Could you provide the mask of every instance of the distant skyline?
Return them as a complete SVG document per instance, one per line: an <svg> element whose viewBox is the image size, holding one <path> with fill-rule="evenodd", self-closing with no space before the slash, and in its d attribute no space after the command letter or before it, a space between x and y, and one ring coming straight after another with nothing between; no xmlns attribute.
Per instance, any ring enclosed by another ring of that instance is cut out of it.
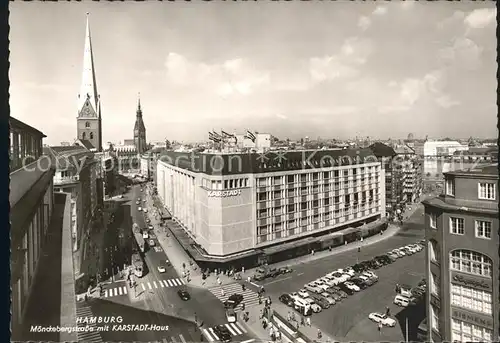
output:
<svg viewBox="0 0 500 343"><path fill-rule="evenodd" d="M317 2L165 2L80 2L10 2L10 115L46 133L45 143L52 144L73 140L76 135L77 100L82 74L86 13L90 11L90 22L98 91L101 97L103 124L103 142L132 139L139 91L148 140L202 141L207 139L209 130L241 131L245 129L271 133L280 138L320 137L343 138L359 136L405 138L411 131L415 137L497 137L496 74L496 11L494 2Z"/></svg>

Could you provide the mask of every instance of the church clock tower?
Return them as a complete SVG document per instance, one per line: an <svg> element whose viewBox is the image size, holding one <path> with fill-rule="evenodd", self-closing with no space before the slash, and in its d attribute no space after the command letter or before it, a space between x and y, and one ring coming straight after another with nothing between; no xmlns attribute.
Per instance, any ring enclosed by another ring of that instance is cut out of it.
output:
<svg viewBox="0 0 500 343"><path fill-rule="evenodd" d="M93 57L88 13L87 12L86 32L83 65L82 82L78 99L77 134L77 139L90 143L98 152L102 152L102 132L101 109L100 97L97 91L96 81Z"/></svg>
<svg viewBox="0 0 500 343"><path fill-rule="evenodd" d="M134 127L134 144L138 154L142 154L143 153L147 150L146 139L146 131L145 126L143 121L142 112L140 101L140 96L138 100L138 105L136 113L136 119Z"/></svg>

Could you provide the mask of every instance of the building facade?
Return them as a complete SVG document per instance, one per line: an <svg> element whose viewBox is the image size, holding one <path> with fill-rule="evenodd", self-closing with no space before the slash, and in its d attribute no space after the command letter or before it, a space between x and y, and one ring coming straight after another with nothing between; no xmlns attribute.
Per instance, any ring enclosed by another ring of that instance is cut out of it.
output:
<svg viewBox="0 0 500 343"><path fill-rule="evenodd" d="M267 153L265 158L258 154L217 154L166 152L157 161L157 183L158 195L172 215L207 254L214 256L227 256L240 254L247 251L261 249L308 237L331 233L342 228L359 226L385 217L384 172L376 159L370 160L371 150L332 150L328 151L288 151L285 156L281 153Z"/></svg>
<svg viewBox="0 0 500 343"><path fill-rule="evenodd" d="M78 146L62 147L55 146L53 147L44 147L44 153L51 158L51 162L56 168L54 179L54 191L71 194L71 223L73 244L74 264L74 268L76 275L87 272L81 268L87 238L92 225L92 220L96 215L101 203L99 190L101 180L98 174L100 161L94 158L94 154L85 149Z"/></svg>
<svg viewBox="0 0 500 343"><path fill-rule="evenodd" d="M426 263L426 270L428 285L427 311L429 340L434 342L447 341L468 342L472 341L483 342L499 342L499 261L498 246L499 242L498 229L498 166L486 167L445 173L445 190L441 196L423 202L425 207Z"/></svg>
<svg viewBox="0 0 500 343"><path fill-rule="evenodd" d="M401 215L403 207L406 201L405 186L406 178L404 157L399 157L395 150L391 147L378 141L369 147L375 157L379 160L384 171L385 181L385 210L386 214L390 220L396 220Z"/></svg>
<svg viewBox="0 0 500 343"><path fill-rule="evenodd" d="M54 205L53 188L53 182L54 170L47 159L42 157L42 141L45 135L34 128L10 116L9 122L10 126L10 189L9 200L10 204L11 238L11 273L10 278L11 292L11 323L12 337L15 339L21 329L28 302L30 298L41 254L47 243L48 238L47 233Z"/></svg>
<svg viewBox="0 0 500 343"><path fill-rule="evenodd" d="M83 65L82 82L78 99L77 134L77 139L81 140L91 145L97 151L102 152L102 122L100 97L97 91L96 77L95 72L90 32L89 19L87 15L87 21L85 43Z"/></svg>
<svg viewBox="0 0 500 343"><path fill-rule="evenodd" d="M468 146L462 144L457 141L426 141L424 144L423 153L425 158L436 158L442 156L452 156L455 151L463 151L468 149Z"/></svg>

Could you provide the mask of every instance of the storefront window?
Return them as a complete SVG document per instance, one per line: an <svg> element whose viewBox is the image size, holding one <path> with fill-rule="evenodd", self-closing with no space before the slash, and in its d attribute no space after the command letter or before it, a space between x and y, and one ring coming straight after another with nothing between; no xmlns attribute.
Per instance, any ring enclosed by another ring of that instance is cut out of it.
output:
<svg viewBox="0 0 500 343"><path fill-rule="evenodd" d="M450 253L451 265L451 269L468 273L470 273L487 277L491 277L491 270L492 262L490 258L480 253L468 250L455 250Z"/></svg>

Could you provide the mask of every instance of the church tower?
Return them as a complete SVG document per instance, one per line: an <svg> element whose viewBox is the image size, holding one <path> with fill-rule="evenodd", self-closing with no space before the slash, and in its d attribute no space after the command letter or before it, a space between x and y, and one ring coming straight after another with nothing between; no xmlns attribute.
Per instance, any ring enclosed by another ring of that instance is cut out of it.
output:
<svg viewBox="0 0 500 343"><path fill-rule="evenodd" d="M145 152L147 148L146 141L146 131L145 126L143 121L142 112L140 101L140 96L138 99L138 105L136 113L136 119L134 127L134 143L137 153L141 154Z"/></svg>
<svg viewBox="0 0 500 343"><path fill-rule="evenodd" d="M89 21L89 13L87 12L86 32L83 64L82 81L80 92L78 96L77 136L78 139L91 144L98 152L102 152L102 131L101 110L100 97L97 91L96 79L94 66Z"/></svg>

